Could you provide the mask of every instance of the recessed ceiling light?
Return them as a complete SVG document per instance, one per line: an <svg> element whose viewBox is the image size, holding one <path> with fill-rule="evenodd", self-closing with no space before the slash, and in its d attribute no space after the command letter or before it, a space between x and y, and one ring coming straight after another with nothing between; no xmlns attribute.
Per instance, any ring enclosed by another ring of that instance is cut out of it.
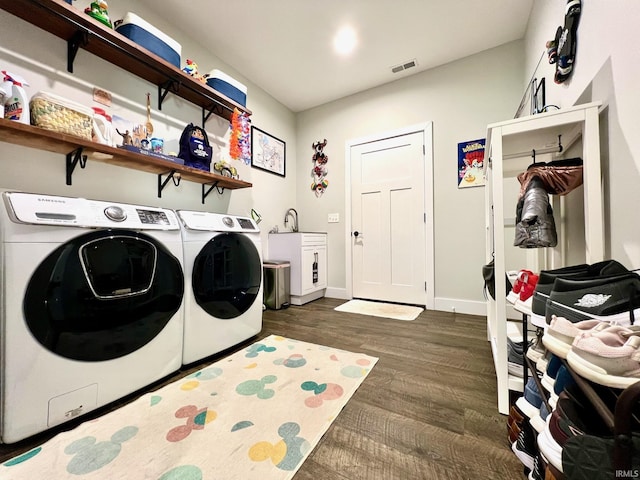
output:
<svg viewBox="0 0 640 480"><path fill-rule="evenodd" d="M334 38L334 42L333 43L335 51L341 55L347 55L351 53L355 48L357 44L357 36L355 30L349 26L345 26L339 30Z"/></svg>

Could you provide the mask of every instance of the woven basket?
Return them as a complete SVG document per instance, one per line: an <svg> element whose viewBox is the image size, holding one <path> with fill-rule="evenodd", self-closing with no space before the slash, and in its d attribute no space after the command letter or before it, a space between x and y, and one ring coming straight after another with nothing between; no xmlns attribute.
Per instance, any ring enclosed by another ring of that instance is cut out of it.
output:
<svg viewBox="0 0 640 480"><path fill-rule="evenodd" d="M30 106L31 124L49 130L79 137L91 141L92 137L93 120L90 111L83 106L48 93L42 92L33 96L30 102Z"/></svg>

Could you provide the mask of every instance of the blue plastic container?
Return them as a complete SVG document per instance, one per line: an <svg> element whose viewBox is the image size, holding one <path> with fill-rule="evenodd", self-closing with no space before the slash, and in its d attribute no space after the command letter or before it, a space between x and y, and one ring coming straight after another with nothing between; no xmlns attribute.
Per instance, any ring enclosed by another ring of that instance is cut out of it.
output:
<svg viewBox="0 0 640 480"><path fill-rule="evenodd" d="M219 70L213 70L207 79L207 85L245 108L246 105L246 99L247 87L223 72Z"/></svg>
<svg viewBox="0 0 640 480"><path fill-rule="evenodd" d="M181 60L181 45L177 42L133 13L127 13L124 18L116 23L116 31L178 68L180 68Z"/></svg>

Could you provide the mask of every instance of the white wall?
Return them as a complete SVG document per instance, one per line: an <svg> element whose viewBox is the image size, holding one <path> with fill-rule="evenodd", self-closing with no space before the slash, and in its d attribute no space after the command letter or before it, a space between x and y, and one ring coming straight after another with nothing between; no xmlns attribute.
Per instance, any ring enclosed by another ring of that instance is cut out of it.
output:
<svg viewBox="0 0 640 480"><path fill-rule="evenodd" d="M584 0L579 26L576 61L573 76L565 83L558 85L553 82L554 65L549 65L545 57L538 68L537 77L546 76L547 90L547 102L562 107L593 101L601 101L603 105L600 117L601 127L601 151L605 204L605 222L606 256L616 259L631 269L640 268L640 222L636 213L640 200L640 152L634 146L638 137L638 113L640 109L640 95L637 90L640 76L640 43L637 36L637 20L640 16L640 3L635 0ZM533 73L547 40L553 38L558 25L564 25L564 0L535 0L525 41L526 63L525 76L527 80Z"/></svg>
<svg viewBox="0 0 640 480"><path fill-rule="evenodd" d="M188 58L195 59L203 73L218 68L233 76L248 86L247 107L253 112L252 124L286 141L289 157L286 178L278 177L235 161L231 163L238 169L241 179L253 183L253 188L226 191L221 195L212 190L202 206L200 184L184 181L176 188L171 183L162 191L162 198L157 198L157 176L152 174L90 161L85 170L75 169L72 186L65 185L65 163L62 155L0 143L0 187L27 191L119 201L167 207L222 212L247 216L254 207L262 216L263 249L266 253L267 225L282 224L285 210L295 203L296 143L294 114L255 85L208 52L206 47L189 37L190 33L179 29L154 11L148 11L141 3L122 0L109 0L109 13L112 20L121 18L129 9L182 44L182 65ZM165 137L165 151L178 151L178 140L184 126L190 122L201 124L201 110L170 93L159 112L157 108L157 87L83 50L78 51L73 74L66 72L66 42L4 11L0 11L0 30L3 34L0 49L0 68L21 75L30 83L26 93L30 96L41 90L50 92L89 106L103 107L92 100L92 88L97 86L113 93L113 106L106 111L137 122L146 122L146 92L151 92L154 136ZM218 158L230 159L228 155L229 123L213 114L205 126ZM85 8L83 2L73 2L77 8Z"/></svg>
<svg viewBox="0 0 640 480"><path fill-rule="evenodd" d="M457 189L457 143L485 137L487 124L513 117L522 95L523 45L520 41L509 44L324 105L298 114L297 119L298 160L297 203L303 230L328 231L329 292L338 295L346 291L346 273L345 256L350 244L345 228L345 143L350 140L429 121L433 122L434 146L434 165L435 293L437 309L484 313L480 267L484 262L484 187ZM325 138L328 142L325 152L329 157L329 187L320 199L311 191L312 143ZM340 213L341 223L327 223L327 213ZM390 165L391 170L402 165Z"/></svg>

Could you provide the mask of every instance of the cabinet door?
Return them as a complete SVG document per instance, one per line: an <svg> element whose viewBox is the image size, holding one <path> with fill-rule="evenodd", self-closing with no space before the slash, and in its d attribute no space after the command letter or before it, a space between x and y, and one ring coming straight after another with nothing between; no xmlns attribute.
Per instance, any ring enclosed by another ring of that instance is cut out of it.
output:
<svg viewBox="0 0 640 480"><path fill-rule="evenodd" d="M300 271L301 275L301 294L304 295L326 287L327 283L327 265L326 246L313 246L302 248L301 267Z"/></svg>

